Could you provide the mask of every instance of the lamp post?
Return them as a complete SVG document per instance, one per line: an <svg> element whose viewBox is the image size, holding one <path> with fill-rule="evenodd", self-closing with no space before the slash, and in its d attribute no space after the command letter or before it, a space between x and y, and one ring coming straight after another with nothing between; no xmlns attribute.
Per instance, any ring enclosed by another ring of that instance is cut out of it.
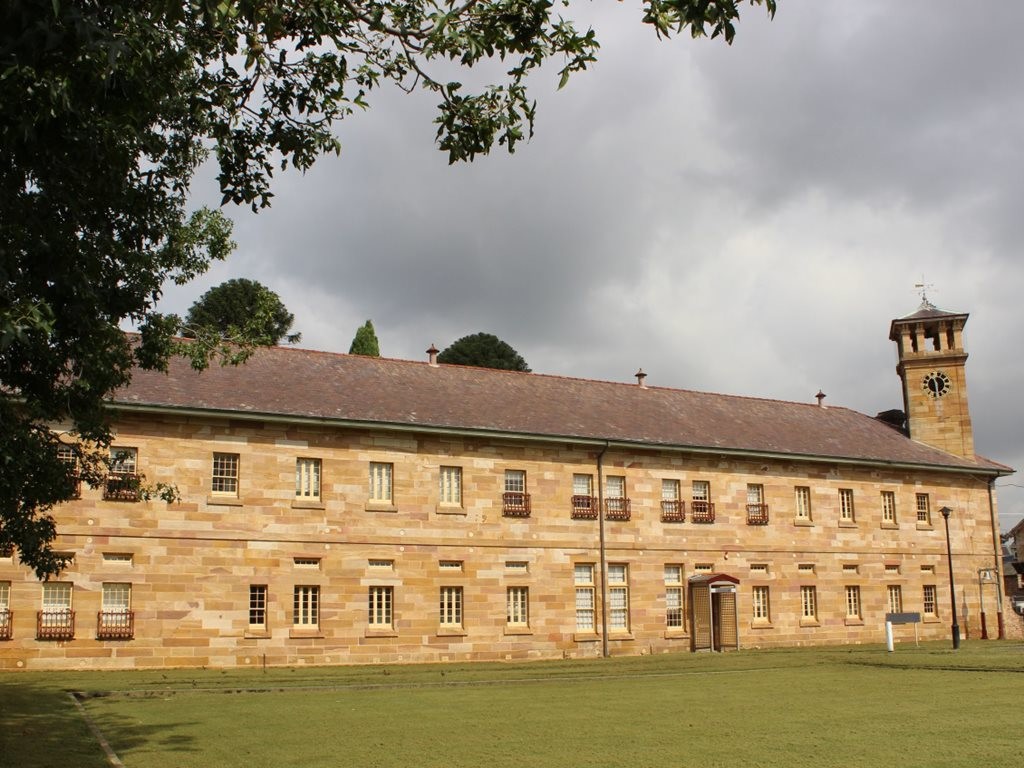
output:
<svg viewBox="0 0 1024 768"><path fill-rule="evenodd" d="M955 596L955 590L952 561L949 527L949 517L952 511L949 507L944 506L939 510L944 519L947 548L947 555L949 570L949 576L951 596L951 604L952 624L951 628L953 649L958 650L960 646L960 630L957 618Z"/></svg>
<svg viewBox="0 0 1024 768"><path fill-rule="evenodd" d="M981 625L981 639L989 639L987 630L986 617L983 598L983 586L984 582L993 581L993 568L987 567L978 569L979 587L979 601Z"/></svg>

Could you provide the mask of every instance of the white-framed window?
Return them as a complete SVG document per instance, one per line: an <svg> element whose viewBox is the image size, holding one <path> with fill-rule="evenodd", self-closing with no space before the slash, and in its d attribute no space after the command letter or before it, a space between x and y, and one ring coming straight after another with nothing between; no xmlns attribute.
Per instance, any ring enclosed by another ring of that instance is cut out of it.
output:
<svg viewBox="0 0 1024 768"><path fill-rule="evenodd" d="M811 563L799 563L798 566L798 573L801 575L813 575L816 571L815 564Z"/></svg>
<svg viewBox="0 0 1024 768"><path fill-rule="evenodd" d="M580 632L591 632L596 631L595 598L594 563L577 563L574 567L575 601L576 617L576 630Z"/></svg>
<svg viewBox="0 0 1024 768"><path fill-rule="evenodd" d="M843 564L842 568L844 575L848 575L855 574L859 573L859 565L855 564Z"/></svg>
<svg viewBox="0 0 1024 768"><path fill-rule="evenodd" d="M131 553L117 552L104 552L102 556L104 564L133 565L133 556Z"/></svg>
<svg viewBox="0 0 1024 768"><path fill-rule="evenodd" d="M810 488L805 486L798 486L794 488L795 508L795 518L803 520L812 520L811 499L811 495Z"/></svg>
<svg viewBox="0 0 1024 768"><path fill-rule="evenodd" d="M112 447L110 450L110 470L112 474L132 475L137 473L138 461L138 449L134 447Z"/></svg>
<svg viewBox="0 0 1024 768"><path fill-rule="evenodd" d="M764 489L762 484L747 484L747 505L760 505L764 503Z"/></svg>
<svg viewBox="0 0 1024 768"><path fill-rule="evenodd" d="M754 586L752 590L752 615L754 620L759 621L770 621L770 590L768 586Z"/></svg>
<svg viewBox="0 0 1024 768"><path fill-rule="evenodd" d="M844 522L855 522L854 495L852 489L839 489L840 515L840 520Z"/></svg>
<svg viewBox="0 0 1024 768"><path fill-rule="evenodd" d="M128 612L131 608L131 589L132 585L129 583L111 583L102 583L101 609L105 612Z"/></svg>
<svg viewBox="0 0 1024 768"><path fill-rule="evenodd" d="M666 629L682 629L684 625L683 620L684 616L683 591L683 566L679 564L665 564L664 569L664 579L666 599Z"/></svg>
<svg viewBox="0 0 1024 768"><path fill-rule="evenodd" d="M293 626L300 628L310 629L319 627L319 609L320 587L316 585L296 585L294 589L293 612Z"/></svg>
<svg viewBox="0 0 1024 768"><path fill-rule="evenodd" d="M368 588L368 627L379 629L391 629L393 625L393 606L394 590L392 586L379 586L375 585Z"/></svg>
<svg viewBox="0 0 1024 768"><path fill-rule="evenodd" d="M935 585L923 585L923 613L928 617L933 618L938 616L937 607L937 591Z"/></svg>
<svg viewBox="0 0 1024 768"><path fill-rule="evenodd" d="M629 599L628 568L627 564L608 564L609 627L612 632L628 632L630 627L629 618Z"/></svg>
<svg viewBox="0 0 1024 768"><path fill-rule="evenodd" d="M448 627L461 628L463 624L463 586L442 586L439 593L439 622L442 627Z"/></svg>
<svg viewBox="0 0 1024 768"><path fill-rule="evenodd" d="M891 576L898 576L900 573L900 565L897 563L886 563L884 566L885 574Z"/></svg>
<svg viewBox="0 0 1024 768"><path fill-rule="evenodd" d="M310 569L319 570L321 565L321 558L315 557L310 557L298 556L293 558L293 563L296 568Z"/></svg>
<svg viewBox="0 0 1024 768"><path fill-rule="evenodd" d="M528 573L529 569L529 565L527 561L505 561L505 568L507 573L515 575L524 575Z"/></svg>
<svg viewBox="0 0 1024 768"><path fill-rule="evenodd" d="M453 572L462 572L464 567L463 561L459 560L440 560L438 566L440 571Z"/></svg>
<svg viewBox="0 0 1024 768"><path fill-rule="evenodd" d="M714 569L714 563L696 563L694 566L695 573L712 573Z"/></svg>
<svg viewBox="0 0 1024 768"><path fill-rule="evenodd" d="M894 524L897 522L896 509L896 499L895 492L891 491L881 491L882 519L883 523Z"/></svg>
<svg viewBox="0 0 1024 768"><path fill-rule="evenodd" d="M917 522L926 525L931 525L930 502L929 494L925 493L919 493L915 494Z"/></svg>
<svg viewBox="0 0 1024 768"><path fill-rule="evenodd" d="M440 483L439 496L440 500L440 504L448 506L461 506L462 502L462 472L461 467L442 466L439 473Z"/></svg>
<svg viewBox="0 0 1024 768"><path fill-rule="evenodd" d="M370 502L387 503L393 503L393 463L371 462L369 466L369 498Z"/></svg>
<svg viewBox="0 0 1024 768"><path fill-rule="evenodd" d="M752 563L750 566L750 572L752 576L767 576L769 572L769 567L767 563Z"/></svg>
<svg viewBox="0 0 1024 768"><path fill-rule="evenodd" d="M47 582L42 584L42 610L44 614L70 611L72 607L73 588L71 582Z"/></svg>
<svg viewBox="0 0 1024 768"><path fill-rule="evenodd" d="M624 499L626 495L625 488L625 476L610 475L605 478L605 497L606 501L614 499Z"/></svg>
<svg viewBox="0 0 1024 768"><path fill-rule="evenodd" d="M267 624L267 605L268 589L267 585L257 584L249 585L249 615L248 624L251 629L265 629Z"/></svg>
<svg viewBox="0 0 1024 768"><path fill-rule="evenodd" d="M680 501L680 481L677 479L662 479L661 501L676 502Z"/></svg>
<svg viewBox="0 0 1024 768"><path fill-rule="evenodd" d="M694 480L692 483L692 501L705 502L710 501L710 481Z"/></svg>
<svg viewBox="0 0 1024 768"><path fill-rule="evenodd" d="M321 496L321 480L322 460L317 458L296 458L296 483L295 494L297 498L307 500L319 500Z"/></svg>
<svg viewBox="0 0 1024 768"><path fill-rule="evenodd" d="M10 608L10 595L11 581L0 581L0 613L6 613Z"/></svg>
<svg viewBox="0 0 1024 768"><path fill-rule="evenodd" d="M128 583L120 583L106 582L102 584L101 601L101 610L98 617L97 630L97 639L119 639L123 640L132 639L134 632L134 619L131 607L131 593L132 585Z"/></svg>
<svg viewBox="0 0 1024 768"><path fill-rule="evenodd" d="M368 560L368 568L392 570L394 569L394 559L384 559L372 558Z"/></svg>
<svg viewBox="0 0 1024 768"><path fill-rule="evenodd" d="M508 493L516 493L521 494L526 492L526 472L523 470L505 470L504 477L504 490Z"/></svg>
<svg viewBox="0 0 1024 768"><path fill-rule="evenodd" d="M512 586L507 588L507 625L510 627L527 627L529 624L529 589L525 586Z"/></svg>
<svg viewBox="0 0 1024 768"><path fill-rule="evenodd" d="M887 604L889 613L902 613L902 593L901 586L897 585L887 585Z"/></svg>
<svg viewBox="0 0 1024 768"><path fill-rule="evenodd" d="M817 612L816 587L812 586L800 586L801 604L801 617L810 620L816 620Z"/></svg>
<svg viewBox="0 0 1024 768"><path fill-rule="evenodd" d="M573 474L573 495L590 497L593 496L593 476L589 474Z"/></svg>
<svg viewBox="0 0 1024 768"><path fill-rule="evenodd" d="M212 463L212 493L218 495L229 495L236 496L238 492L239 470L239 455L234 453L214 453Z"/></svg>
<svg viewBox="0 0 1024 768"><path fill-rule="evenodd" d="M852 585L845 586L846 618L851 619L861 619L861 610L860 587Z"/></svg>

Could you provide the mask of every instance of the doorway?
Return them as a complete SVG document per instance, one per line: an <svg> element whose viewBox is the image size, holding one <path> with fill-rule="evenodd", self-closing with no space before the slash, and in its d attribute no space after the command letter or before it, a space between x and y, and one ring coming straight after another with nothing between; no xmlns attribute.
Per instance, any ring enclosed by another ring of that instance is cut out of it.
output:
<svg viewBox="0 0 1024 768"><path fill-rule="evenodd" d="M737 650L739 646L737 601L736 597L739 580L726 574L719 573L694 576L689 580L691 641L693 651L712 651Z"/></svg>

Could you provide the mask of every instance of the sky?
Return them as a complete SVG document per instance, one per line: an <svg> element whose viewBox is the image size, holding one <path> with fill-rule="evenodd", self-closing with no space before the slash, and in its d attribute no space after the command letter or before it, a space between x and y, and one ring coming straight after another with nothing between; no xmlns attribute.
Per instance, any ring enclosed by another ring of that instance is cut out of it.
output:
<svg viewBox="0 0 1024 768"><path fill-rule="evenodd" d="M431 343L442 349L470 332L491 332L515 347L535 372L626 382L642 367L648 384L811 403L820 388L829 404L872 414L903 405L889 323L918 309L921 282L937 308L971 314L965 330L971 414L979 454L1024 469L1024 416L1015 389L1024 379L1019 345L1024 335L1024 80L1024 3L989 0L781 0L774 21L760 8L744 8L734 43L683 36L661 42L642 21L638 2L572 4L565 14L594 27L601 46L597 63L558 92L556 71L544 70L530 84L538 109L535 137L510 156L502 148L470 164L450 166L433 141L436 97L384 89L370 94L371 108L337 124L342 154L323 158L309 172L278 175L272 208L257 215L231 208L237 252L188 287L167 287L159 309L183 313L207 288L240 276L259 281L281 295L307 348L347 352L357 327L372 318L385 357L423 360ZM1006 531L1024 516L1024 475L997 481L1001 525ZM212 173L205 171L192 188L196 203L219 203Z"/></svg>

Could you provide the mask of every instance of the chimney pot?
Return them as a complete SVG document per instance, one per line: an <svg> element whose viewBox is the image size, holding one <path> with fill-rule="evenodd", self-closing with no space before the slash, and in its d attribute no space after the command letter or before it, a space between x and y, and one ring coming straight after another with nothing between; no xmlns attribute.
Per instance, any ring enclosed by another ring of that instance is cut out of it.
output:
<svg viewBox="0 0 1024 768"><path fill-rule="evenodd" d="M820 390L815 396L818 402L818 407L824 407L823 402L826 396L825 393Z"/></svg>
<svg viewBox="0 0 1024 768"><path fill-rule="evenodd" d="M429 365L434 367L438 367L437 355L439 351L434 344L431 344L430 348L426 351L428 355L428 359Z"/></svg>
<svg viewBox="0 0 1024 768"><path fill-rule="evenodd" d="M638 385L642 388L646 388L645 379L647 374L640 368L635 375L636 376Z"/></svg>

